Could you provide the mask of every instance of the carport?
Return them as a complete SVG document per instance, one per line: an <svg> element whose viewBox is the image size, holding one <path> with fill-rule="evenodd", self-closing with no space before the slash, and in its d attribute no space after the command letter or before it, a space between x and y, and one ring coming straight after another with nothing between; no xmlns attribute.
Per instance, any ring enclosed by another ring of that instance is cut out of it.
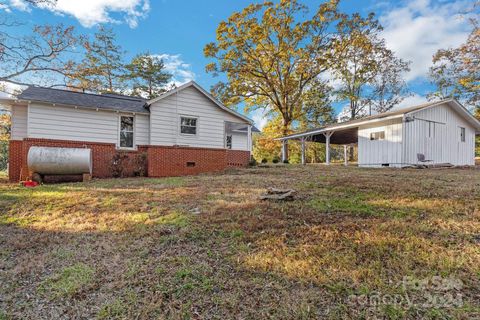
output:
<svg viewBox="0 0 480 320"><path fill-rule="evenodd" d="M302 164L306 164L306 159L305 152L306 142L311 142L324 143L326 150L326 164L329 165L331 159L330 144L339 145L343 145L344 149L344 164L348 165L347 147L358 144L358 126L353 124L344 126L338 125L334 125L316 129L314 129L300 133L293 134L277 139L282 141L282 161L288 160L286 155L287 141L292 140L296 140L301 142L301 160Z"/></svg>

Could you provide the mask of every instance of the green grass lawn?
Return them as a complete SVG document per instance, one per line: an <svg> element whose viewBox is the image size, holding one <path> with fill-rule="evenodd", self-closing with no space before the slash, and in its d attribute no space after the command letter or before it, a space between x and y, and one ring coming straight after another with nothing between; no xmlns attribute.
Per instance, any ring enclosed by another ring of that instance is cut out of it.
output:
<svg viewBox="0 0 480 320"><path fill-rule="evenodd" d="M305 167L290 165L232 171L225 174L178 178L98 180L86 183L47 185L29 189L0 180L0 319L64 319L68 318L127 319L342 319L354 318L423 319L467 319L480 318L480 168L429 170L362 169L350 167L311 165ZM293 202L260 201L259 197L269 186L295 189L299 192Z"/></svg>

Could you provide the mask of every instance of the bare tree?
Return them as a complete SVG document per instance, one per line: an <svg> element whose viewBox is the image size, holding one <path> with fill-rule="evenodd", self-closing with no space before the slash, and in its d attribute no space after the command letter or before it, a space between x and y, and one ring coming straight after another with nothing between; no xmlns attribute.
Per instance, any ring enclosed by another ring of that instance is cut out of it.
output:
<svg viewBox="0 0 480 320"><path fill-rule="evenodd" d="M78 38L74 33L74 28L61 25L51 26L52 25L35 26L31 35L23 36L13 36L11 30L17 27L23 24L14 20L7 16L0 16L0 82L21 85L27 85L33 82L37 83L53 85L55 83L60 84L65 83L64 79L68 74L73 64L71 56L75 47L78 42ZM27 2L33 5L55 5L56 0L27 0Z"/></svg>

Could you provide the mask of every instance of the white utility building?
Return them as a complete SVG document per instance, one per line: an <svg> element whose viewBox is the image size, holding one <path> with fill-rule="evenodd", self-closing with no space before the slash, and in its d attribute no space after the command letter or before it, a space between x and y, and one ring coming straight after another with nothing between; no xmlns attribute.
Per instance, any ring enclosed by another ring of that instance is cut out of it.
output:
<svg viewBox="0 0 480 320"><path fill-rule="evenodd" d="M302 160L305 164L305 142L309 141L325 143L327 150L327 164L330 164L330 144L345 145L345 163L346 161L346 145L358 144L358 165L362 167L399 167L423 164L475 165L475 135L480 133L480 122L465 108L457 100L443 100L375 115L342 123L337 123L308 131L294 134L280 138L284 143L289 140L300 140L302 144Z"/></svg>

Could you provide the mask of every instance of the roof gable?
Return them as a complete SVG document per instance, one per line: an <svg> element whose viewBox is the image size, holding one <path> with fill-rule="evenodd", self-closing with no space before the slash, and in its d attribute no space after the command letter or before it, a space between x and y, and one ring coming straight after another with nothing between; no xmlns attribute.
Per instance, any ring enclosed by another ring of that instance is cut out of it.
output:
<svg viewBox="0 0 480 320"><path fill-rule="evenodd" d="M146 101L149 106L165 98L170 96L175 93L183 90L187 88L192 87L196 88L201 93L211 101L218 107L224 111L229 113L249 123L253 123L252 120L233 110L228 108L216 99L209 93L194 81L191 81L167 92L163 94L156 98Z"/></svg>
<svg viewBox="0 0 480 320"><path fill-rule="evenodd" d="M454 99L448 99L450 100L446 100L440 101L440 102L433 105L427 106L420 109L414 110L407 113L405 114L414 114L420 111L435 107L442 105L446 105L450 108L457 112L457 114L467 121L467 122L471 124L474 129L478 132L480 132L480 121L473 116L471 112L467 110L464 106Z"/></svg>

